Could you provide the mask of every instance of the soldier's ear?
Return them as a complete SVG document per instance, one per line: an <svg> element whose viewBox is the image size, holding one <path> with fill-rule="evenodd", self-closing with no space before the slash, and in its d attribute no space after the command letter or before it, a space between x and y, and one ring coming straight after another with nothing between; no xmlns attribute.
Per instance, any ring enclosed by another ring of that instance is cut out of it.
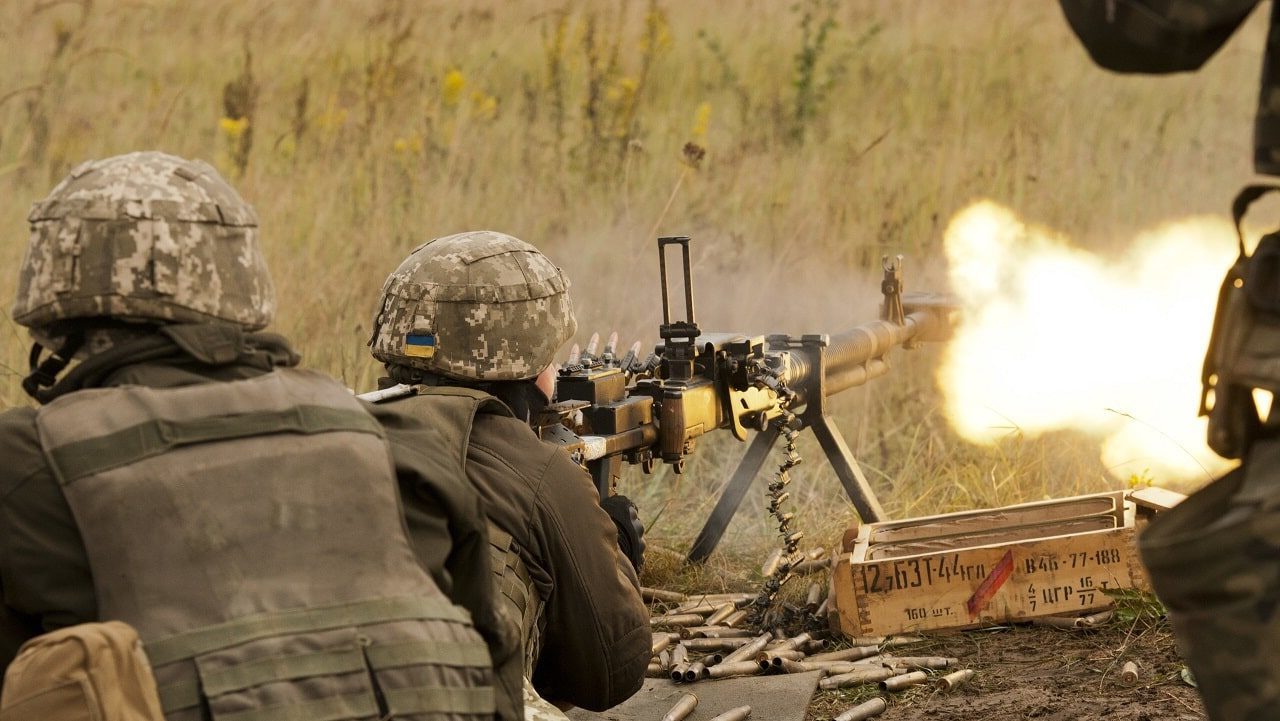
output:
<svg viewBox="0 0 1280 721"><path fill-rule="evenodd" d="M543 369L535 379L535 383L538 389L542 391L549 401L554 399L556 379L559 369L559 363L553 362Z"/></svg>

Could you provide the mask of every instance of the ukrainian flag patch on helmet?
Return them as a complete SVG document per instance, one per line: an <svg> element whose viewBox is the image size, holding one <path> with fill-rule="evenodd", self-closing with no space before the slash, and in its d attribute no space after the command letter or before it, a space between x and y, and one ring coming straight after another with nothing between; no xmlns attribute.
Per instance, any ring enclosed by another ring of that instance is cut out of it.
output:
<svg viewBox="0 0 1280 721"><path fill-rule="evenodd" d="M434 357L437 341L435 334L428 334L410 333L405 335L403 350L404 355L411 357L426 358Z"/></svg>

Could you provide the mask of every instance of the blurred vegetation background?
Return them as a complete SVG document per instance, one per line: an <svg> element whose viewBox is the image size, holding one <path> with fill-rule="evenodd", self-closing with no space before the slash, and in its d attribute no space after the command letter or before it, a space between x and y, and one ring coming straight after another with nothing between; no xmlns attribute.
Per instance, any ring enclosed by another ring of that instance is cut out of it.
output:
<svg viewBox="0 0 1280 721"><path fill-rule="evenodd" d="M1103 253L1134 232L1169 218L1225 211L1233 191L1250 176L1250 136L1265 23L1261 13L1199 74L1145 79L1110 75L1092 66L1053 4L1004 0L762 0L675 2L667 0L313 0L8 0L0 5L0 152L0 298L11 299L26 240L27 207L81 160L153 148L213 162L257 208L282 307L275 328L295 341L309 366L332 373L357 390L371 389L378 373L364 346L381 281L411 249L431 238L474 228L500 229L536 244L571 276L583 340L595 330L653 344L660 316L654 238L662 233L694 236L695 288L701 325L711 330L818 332L838 330L875 317L881 255L905 253L908 289L943 289L940 238L949 216L977 198L990 197ZM937 348L897 355L895 374L837 399L838 421L892 515L917 515L1120 487L1099 464L1093 440L1074 434L1010 438L992 448L967 445L946 427L934 382ZM688 544L744 446L718 437L707 441L685 475L629 476L623 490L637 497L658 547ZM800 528L829 544L855 516L812 440L805 440L793 490ZM0 333L0 407L27 403L17 384L26 367L27 336L6 317ZM775 544L757 492L730 533L729 545L752 555Z"/></svg>

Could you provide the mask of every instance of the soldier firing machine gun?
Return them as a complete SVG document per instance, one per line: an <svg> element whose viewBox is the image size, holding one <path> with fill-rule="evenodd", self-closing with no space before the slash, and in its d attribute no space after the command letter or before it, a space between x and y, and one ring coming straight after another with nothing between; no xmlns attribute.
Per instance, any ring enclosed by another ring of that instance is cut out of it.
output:
<svg viewBox="0 0 1280 721"><path fill-rule="evenodd" d="M695 320L688 236L658 238L663 310L662 343L644 360L633 351L619 359L611 345L597 356L594 347L560 370L555 400L537 425L544 440L559 443L590 471L603 498L613 492L623 462L639 464L647 474L659 460L681 473L700 436L717 429L727 429L744 442L752 430L756 434L688 554L690 562L703 562L716 546L780 435L786 433L787 459L770 489L774 494L770 510L778 516L785 536L789 515L777 511L788 468L795 463L793 441L801 428L811 428L864 523L886 520L883 509L828 412L827 397L888 373L888 353L895 347L913 348L919 342L943 340L950 335L954 305L938 294L902 293L901 256L884 262L882 317L839 334L745 336L731 333L703 333ZM667 250L679 245L683 264L684 318L673 321L667 267Z"/></svg>

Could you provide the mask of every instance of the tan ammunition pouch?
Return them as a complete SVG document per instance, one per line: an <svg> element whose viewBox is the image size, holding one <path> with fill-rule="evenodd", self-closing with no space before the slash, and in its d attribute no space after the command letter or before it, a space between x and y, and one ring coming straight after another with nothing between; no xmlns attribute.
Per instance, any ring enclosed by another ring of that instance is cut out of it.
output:
<svg viewBox="0 0 1280 721"><path fill-rule="evenodd" d="M1200 414L1209 416L1208 443L1215 452L1227 458L1242 458L1251 443L1263 433L1266 419L1260 418L1253 394L1254 388L1280 395L1280 232L1264 236L1252 255L1246 254L1240 223L1250 204L1259 197L1280 188L1269 186L1247 186L1235 199L1233 210L1239 241L1239 257L1227 274L1221 286L1213 330L1202 373L1203 390Z"/></svg>
<svg viewBox="0 0 1280 721"><path fill-rule="evenodd" d="M122 620L137 628L156 675L161 704L169 721L206 718L216 721L338 720L377 717L431 721L490 718L495 706L488 652L465 611L451 604L416 560L406 535L390 451L380 426L348 391L323 375L281 369L249 380L160 389L129 386L76 392L55 400L36 414L44 453L63 489L86 545L101 618Z"/></svg>
<svg viewBox="0 0 1280 721"><path fill-rule="evenodd" d="M521 550L510 535L491 523L488 527L491 562L498 602L511 623L518 627L522 644L525 678L531 677L539 652L541 635L546 623L543 615L544 601L537 592L530 573L521 556ZM478 390L453 386L415 386L416 401L405 408L423 418L429 418L446 436L460 439L461 456L456 459L456 474L465 479L466 448L476 413L495 413L501 415L511 415L509 410L493 396Z"/></svg>
<svg viewBox="0 0 1280 721"><path fill-rule="evenodd" d="M0 704L0 721L163 721L155 680L135 630L126 624L115 621L76 625L36 637L25 643L7 669Z"/></svg>

